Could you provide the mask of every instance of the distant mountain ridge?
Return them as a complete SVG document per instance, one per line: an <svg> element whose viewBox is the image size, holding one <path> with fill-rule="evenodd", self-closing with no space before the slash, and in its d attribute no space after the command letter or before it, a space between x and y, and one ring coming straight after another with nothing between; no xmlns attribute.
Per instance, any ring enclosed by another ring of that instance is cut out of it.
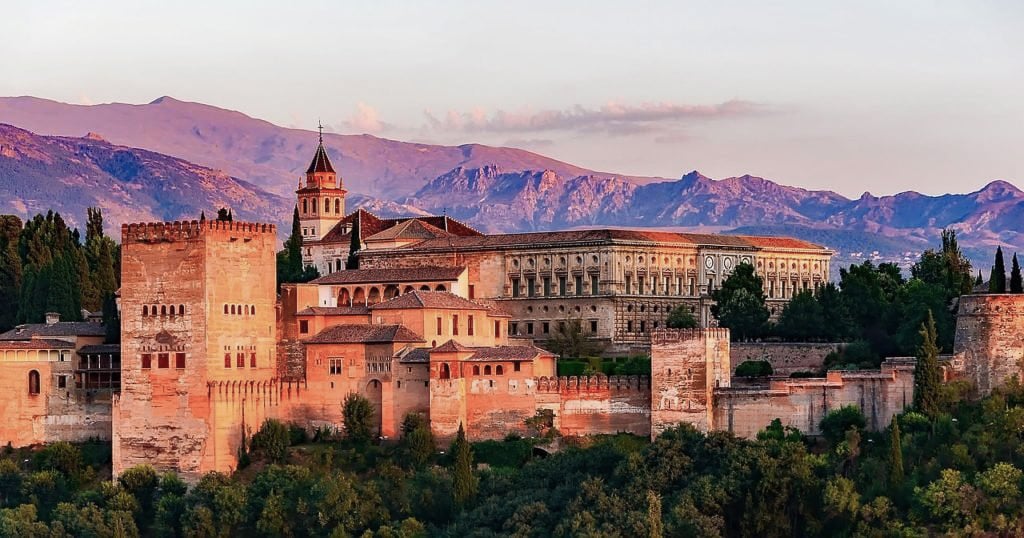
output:
<svg viewBox="0 0 1024 538"><path fill-rule="evenodd" d="M994 181L972 193L929 196L914 192L850 199L834 192L791 187L751 175L714 180L694 171L674 180L596 172L522 150L469 144L455 147L401 142L365 135L325 135L325 143L350 192L347 210L363 207L384 216L445 212L487 232L510 232L598 226L667 227L721 231L740 229L746 233L785 234L823 243L837 250L842 263L873 257L893 261L911 261L919 251L936 244L939 230L950 226L960 231L961 243L980 264L987 264L996 243L1024 252L1024 193L1007 181ZM90 134L76 143L119 144L144 147L204 165L192 165L204 177L224 177L249 194L239 200L261 200L279 208L266 214L268 220L287 221L294 201L292 192L314 149L317 137L313 132L281 127L228 110L164 97L144 105L109 104L89 106L71 105L29 97L0 98L0 120L50 134ZM22 184L12 192L12 206L32 206L29 185L39 174L39 169L22 177L8 176L7 181ZM142 213L169 215L181 213L172 195L139 205Z"/></svg>

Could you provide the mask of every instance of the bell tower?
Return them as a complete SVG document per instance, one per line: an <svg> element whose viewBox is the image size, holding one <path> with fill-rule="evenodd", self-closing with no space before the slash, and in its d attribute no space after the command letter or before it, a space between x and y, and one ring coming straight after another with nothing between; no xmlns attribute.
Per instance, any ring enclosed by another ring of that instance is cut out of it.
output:
<svg viewBox="0 0 1024 538"><path fill-rule="evenodd" d="M298 207L303 243L320 241L345 215L345 196L347 192L343 187L343 181L336 173L323 145L322 125L317 125L320 132L318 148L306 172L304 185L301 181L296 192L298 199Z"/></svg>

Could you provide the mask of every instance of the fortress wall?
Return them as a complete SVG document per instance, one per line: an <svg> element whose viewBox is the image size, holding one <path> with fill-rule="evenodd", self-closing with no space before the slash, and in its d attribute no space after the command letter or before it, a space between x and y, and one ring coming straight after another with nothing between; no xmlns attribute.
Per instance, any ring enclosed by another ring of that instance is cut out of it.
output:
<svg viewBox="0 0 1024 538"><path fill-rule="evenodd" d="M554 426L564 435L580 435L611 434L623 432L646 436L650 434L650 379L644 376L596 376L544 377L537 379L535 409L551 409L555 415Z"/></svg>
<svg viewBox="0 0 1024 538"><path fill-rule="evenodd" d="M794 372L803 371L817 372L822 368L826 356L830 353L839 351L843 345L838 343L755 343L733 342L730 349L731 364L733 372L738 365L748 360L764 360L770 363L776 375L788 376Z"/></svg>
<svg viewBox="0 0 1024 538"><path fill-rule="evenodd" d="M1024 294L994 294L990 295L966 295L960 297L955 336L953 364L959 374L974 383L979 395L987 395L995 388L1004 384L1014 375L1021 376L1024 356Z"/></svg>
<svg viewBox="0 0 1024 538"><path fill-rule="evenodd" d="M777 417L783 425L795 427L805 434L820 435L820 421L830 411L849 405L857 406L865 416L867 429L878 431L888 427L893 416L911 405L913 400L913 362L899 360L891 360L884 363L880 371L868 372L830 372L827 378L774 381L768 388L756 389L727 388L715 391L714 408L715 429L731 431L738 436L752 438Z"/></svg>
<svg viewBox="0 0 1024 538"><path fill-rule="evenodd" d="M536 415L536 382L533 378L517 377L513 374L489 378L468 378L464 380L466 384L465 403L467 436L474 440L493 439L502 439L510 432L526 433L525 420Z"/></svg>
<svg viewBox="0 0 1024 538"><path fill-rule="evenodd" d="M651 399L649 403L651 411L651 430L653 435L683 422L693 424L697 429L706 432L719 427L714 423L713 408L713 394L715 390L729 386L731 376L729 330L721 328L668 330L655 331L651 336L652 378Z"/></svg>

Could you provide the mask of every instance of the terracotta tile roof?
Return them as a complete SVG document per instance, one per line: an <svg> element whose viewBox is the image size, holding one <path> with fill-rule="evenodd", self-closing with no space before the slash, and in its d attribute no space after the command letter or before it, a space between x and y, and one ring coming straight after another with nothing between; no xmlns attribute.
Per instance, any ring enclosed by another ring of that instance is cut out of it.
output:
<svg viewBox="0 0 1024 538"><path fill-rule="evenodd" d="M297 316L324 315L330 316L353 315L369 315L369 309L364 306L342 307L309 307L296 313Z"/></svg>
<svg viewBox="0 0 1024 538"><path fill-rule="evenodd" d="M57 322L50 324L41 323L20 325L0 335L0 340L25 340L30 338L64 336L105 336L106 332L104 326L98 323L90 322Z"/></svg>
<svg viewBox="0 0 1024 538"><path fill-rule="evenodd" d="M453 236L427 240L400 248L406 250L449 249L483 249L524 246L534 247L540 244L575 244L588 242L607 243L619 241L680 244L698 246L720 246L740 248L774 247L781 248L819 249L824 248L808 242L791 238L777 237L736 236L711 234L682 233L653 230L611 229L593 229L589 230L577 230L470 236Z"/></svg>
<svg viewBox="0 0 1024 538"><path fill-rule="evenodd" d="M421 291L412 291L389 300L370 306L370 310L397 309L418 309L422 308L468 310L489 310L486 306L463 298L449 292Z"/></svg>
<svg viewBox="0 0 1024 538"><path fill-rule="evenodd" d="M430 350L430 352L450 353L453 352L472 352L477 348L474 348L465 346L453 340L450 340Z"/></svg>
<svg viewBox="0 0 1024 538"><path fill-rule="evenodd" d="M402 325L343 324L327 328L303 343L310 344L351 343L390 343L394 342L413 343L424 342L421 337L409 329Z"/></svg>
<svg viewBox="0 0 1024 538"><path fill-rule="evenodd" d="M118 344L101 344L97 345L89 345L81 347L78 351L78 355L97 354L120 354L121 350L121 346Z"/></svg>
<svg viewBox="0 0 1024 538"><path fill-rule="evenodd" d="M364 242L384 241L405 239L420 240L439 238L448 236L449 234L443 230L417 219L410 219L370 236L364 238Z"/></svg>
<svg viewBox="0 0 1024 538"><path fill-rule="evenodd" d="M411 348L398 355L398 359L400 363L429 363L429 349L425 348Z"/></svg>
<svg viewBox="0 0 1024 538"><path fill-rule="evenodd" d="M0 341L0 349L48 350L49 349L74 349L74 344L68 341L62 340L39 338L40 339L12 340L4 340Z"/></svg>
<svg viewBox="0 0 1024 538"><path fill-rule="evenodd" d="M357 219L359 221L360 239L364 240L382 232L399 224L413 220L422 222L439 231L444 232L445 236L483 236L480 232L459 221L447 216L420 216L383 219L364 209L359 209L342 218L317 244L348 244L351 240L350 234L342 231L345 227L350 229Z"/></svg>
<svg viewBox="0 0 1024 538"><path fill-rule="evenodd" d="M306 174L323 172L336 173L321 141L309 166L306 172Z"/></svg>
<svg viewBox="0 0 1024 538"><path fill-rule="evenodd" d="M312 284L346 284L369 283L398 283L421 282L447 282L456 281L466 269L465 267L444 267L424 266L411 268L367 269L345 270L335 272L313 280Z"/></svg>
<svg viewBox="0 0 1024 538"><path fill-rule="evenodd" d="M504 360L521 361L532 360L541 355L552 355L551 353L539 348L532 346L498 346L496 347L490 347L476 348L476 352L466 360L469 361L497 361Z"/></svg>

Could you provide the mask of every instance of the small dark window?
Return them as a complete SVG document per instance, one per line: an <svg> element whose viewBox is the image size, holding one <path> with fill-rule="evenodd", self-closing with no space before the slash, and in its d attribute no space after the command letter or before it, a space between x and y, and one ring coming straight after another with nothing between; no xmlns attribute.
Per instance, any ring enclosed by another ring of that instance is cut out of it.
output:
<svg viewBox="0 0 1024 538"><path fill-rule="evenodd" d="M475 297L475 292L474 285L469 285L468 288L468 298L470 299L474 299Z"/></svg>
<svg viewBox="0 0 1024 538"><path fill-rule="evenodd" d="M233 315L235 314L235 305L230 305L230 314Z"/></svg>
<svg viewBox="0 0 1024 538"><path fill-rule="evenodd" d="M178 315L180 316L184 316L185 314L185 306L182 304L180 304L178 310Z"/></svg>
<svg viewBox="0 0 1024 538"><path fill-rule="evenodd" d="M543 322L542 325L542 330L543 334L549 334L550 332L550 326L549 322Z"/></svg>
<svg viewBox="0 0 1024 538"><path fill-rule="evenodd" d="M476 376L480 375L480 369L478 365L474 365L472 368L472 372L474 376Z"/></svg>
<svg viewBox="0 0 1024 538"><path fill-rule="evenodd" d="M186 353L175 353L175 369L184 369L186 361Z"/></svg>
<svg viewBox="0 0 1024 538"><path fill-rule="evenodd" d="M597 333L598 327L598 322L595 320L591 320L590 323L590 332L593 333Z"/></svg>
<svg viewBox="0 0 1024 538"><path fill-rule="evenodd" d="M453 315L452 320L452 334L454 335L458 335L459 333L459 322L458 315Z"/></svg>
<svg viewBox="0 0 1024 538"><path fill-rule="evenodd" d="M224 358L224 367L227 368L231 368L231 354L229 353L225 353Z"/></svg>
<svg viewBox="0 0 1024 538"><path fill-rule="evenodd" d="M226 303L224 306L224 314L228 314L229 312L229 307Z"/></svg>
<svg viewBox="0 0 1024 538"><path fill-rule="evenodd" d="M257 355L255 352L251 352L253 353L250 353L250 367L252 368L256 368L257 366Z"/></svg>
<svg viewBox="0 0 1024 538"><path fill-rule="evenodd" d="M250 311L252 315L254 315L256 314L256 310L255 305L253 305L250 307Z"/></svg>
<svg viewBox="0 0 1024 538"><path fill-rule="evenodd" d="M63 388L61 389L67 388L67 377L62 375L63 376L58 376L57 381L58 379L58 388Z"/></svg>
<svg viewBox="0 0 1024 538"><path fill-rule="evenodd" d="M162 316L166 316L167 314L167 309L166 305L162 305L161 307L161 311L160 315Z"/></svg>
<svg viewBox="0 0 1024 538"><path fill-rule="evenodd" d="M169 368L169 353L158 353L158 368L163 369Z"/></svg>
<svg viewBox="0 0 1024 538"><path fill-rule="evenodd" d="M437 316L436 321L436 331L437 335L442 335L442 318Z"/></svg>
<svg viewBox="0 0 1024 538"><path fill-rule="evenodd" d="M484 375L491 375L491 367L490 365L486 365L484 368Z"/></svg>
<svg viewBox="0 0 1024 538"><path fill-rule="evenodd" d="M152 354L141 354L141 367L144 369L151 369Z"/></svg>
<svg viewBox="0 0 1024 538"><path fill-rule="evenodd" d="M516 372L520 372L521 370L521 363L519 362L515 362L514 365L514 371Z"/></svg>
<svg viewBox="0 0 1024 538"><path fill-rule="evenodd" d="M309 333L309 324L308 320L300 320L299 324L300 326L300 333L305 334Z"/></svg>
<svg viewBox="0 0 1024 538"><path fill-rule="evenodd" d="M496 338L500 338L501 334L501 328L500 330L501 325L500 321L495 320L494 325L494 337Z"/></svg>
<svg viewBox="0 0 1024 538"><path fill-rule="evenodd" d="M500 376L503 375L503 366L499 365L498 364L495 371L496 375Z"/></svg>
<svg viewBox="0 0 1024 538"><path fill-rule="evenodd" d="M245 354L243 353L237 353L236 356L236 364L238 368L244 368L245 366Z"/></svg>
<svg viewBox="0 0 1024 538"><path fill-rule="evenodd" d="M520 279L516 278L511 279L512 297L516 298L520 296Z"/></svg>
<svg viewBox="0 0 1024 538"><path fill-rule="evenodd" d="M28 378L28 390L30 395L38 395L40 392L40 373L36 370L30 370Z"/></svg>
<svg viewBox="0 0 1024 538"><path fill-rule="evenodd" d="M534 326L532 322L528 322L527 325L527 334L534 334Z"/></svg>
<svg viewBox="0 0 1024 538"><path fill-rule="evenodd" d="M471 314L468 317L467 335L472 336L474 335L474 318Z"/></svg>
<svg viewBox="0 0 1024 538"><path fill-rule="evenodd" d="M148 316L148 314L149 310L147 305L144 305L143 307L142 314L144 317Z"/></svg>

